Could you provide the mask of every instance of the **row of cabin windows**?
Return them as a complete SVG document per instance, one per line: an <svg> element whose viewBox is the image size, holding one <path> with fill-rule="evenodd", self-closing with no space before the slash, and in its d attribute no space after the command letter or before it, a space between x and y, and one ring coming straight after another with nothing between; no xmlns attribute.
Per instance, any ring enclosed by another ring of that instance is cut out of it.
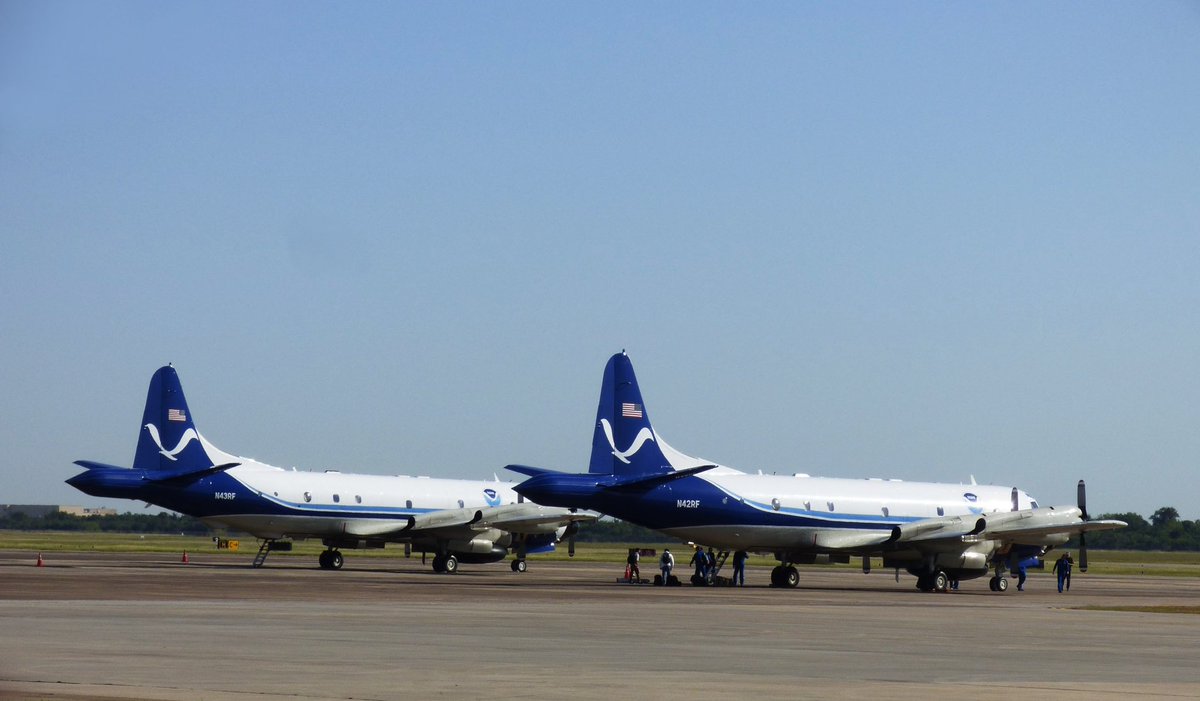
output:
<svg viewBox="0 0 1200 701"><path fill-rule="evenodd" d="M781 504L779 498L774 498L771 503L774 510L780 510ZM835 512L835 506L834 502L830 501L825 503L828 511ZM888 518L890 514L889 508L885 506L881 510L883 516ZM944 516L944 508L940 506L936 508L937 516ZM811 501L805 501L803 504L805 510L811 511Z"/></svg>
<svg viewBox="0 0 1200 701"><path fill-rule="evenodd" d="M312 500L312 496L311 492L303 492L303 498L306 503L310 503ZM340 503L340 494L332 494L332 501L335 503ZM413 506L412 500L406 500L405 504L405 508L411 509ZM359 504L363 502L361 495L355 495L355 502ZM459 508L464 508L466 503L461 499L457 501ZM275 492L275 496L278 496L278 492Z"/></svg>

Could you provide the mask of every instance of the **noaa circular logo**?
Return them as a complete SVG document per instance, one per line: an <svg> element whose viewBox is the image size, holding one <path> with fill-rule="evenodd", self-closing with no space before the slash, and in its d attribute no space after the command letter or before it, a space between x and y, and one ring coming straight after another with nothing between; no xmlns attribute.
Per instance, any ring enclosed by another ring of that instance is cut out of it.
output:
<svg viewBox="0 0 1200 701"><path fill-rule="evenodd" d="M485 500L488 505L494 507L501 503L496 490L489 488L485 488L483 492L485 496Z"/></svg>
<svg viewBox="0 0 1200 701"><path fill-rule="evenodd" d="M963 495L966 500L973 503L977 501L977 495L968 492Z"/></svg>

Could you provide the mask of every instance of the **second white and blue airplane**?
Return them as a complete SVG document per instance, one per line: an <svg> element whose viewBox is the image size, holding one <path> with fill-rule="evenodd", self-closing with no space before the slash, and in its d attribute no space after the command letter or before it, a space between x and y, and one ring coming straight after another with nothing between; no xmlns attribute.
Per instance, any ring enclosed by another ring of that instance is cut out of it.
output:
<svg viewBox="0 0 1200 701"><path fill-rule="evenodd" d="M1009 583L1002 573L1023 563L1039 563L1048 550L1080 536L1080 570L1088 569L1084 532L1124 527L1120 520L1088 520L1083 480L1078 483L1078 506L1043 507L1022 489L993 486L855 479L749 474L680 453L669 446L652 427L630 359L622 352L611 357L604 371L588 473L574 474L520 465L507 466L529 478L515 487L517 492L543 505L595 510L697 544L716 547L726 553L737 550L772 553L779 562L770 575L774 586L796 587L800 579L796 564L849 561L860 556L866 572L873 557L881 558L885 567L905 570L917 577L917 587L925 591L944 591L958 581L994 573L988 584L993 591L1005 591Z"/></svg>
<svg viewBox="0 0 1200 701"><path fill-rule="evenodd" d="M549 551L565 537L571 544L579 522L594 520L598 515L529 503L505 482L288 470L222 452L197 432L175 368L165 365L151 379L132 468L82 460L75 462L86 470L66 481L88 495L139 500L201 519L208 524L249 533L263 540L253 565L260 567L272 550L290 550L292 539L317 538L327 546L317 560L323 569L340 569L344 561L342 549L381 548L387 543L403 543L407 549L433 554L433 570L444 573L456 573L460 563L497 562L513 552L512 571L526 571L526 554Z"/></svg>

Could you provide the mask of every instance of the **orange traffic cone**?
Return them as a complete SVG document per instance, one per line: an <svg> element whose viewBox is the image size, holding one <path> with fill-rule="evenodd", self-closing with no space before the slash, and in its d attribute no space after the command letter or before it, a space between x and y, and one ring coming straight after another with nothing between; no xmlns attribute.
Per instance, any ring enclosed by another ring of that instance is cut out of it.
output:
<svg viewBox="0 0 1200 701"><path fill-rule="evenodd" d="M44 560L41 552L39 552L38 555L36 563L37 568L38 567L43 567L44 565Z"/></svg>
<svg viewBox="0 0 1200 701"><path fill-rule="evenodd" d="M188 551L184 551L181 560L182 564L188 564L189 562L189 558L187 552Z"/></svg>

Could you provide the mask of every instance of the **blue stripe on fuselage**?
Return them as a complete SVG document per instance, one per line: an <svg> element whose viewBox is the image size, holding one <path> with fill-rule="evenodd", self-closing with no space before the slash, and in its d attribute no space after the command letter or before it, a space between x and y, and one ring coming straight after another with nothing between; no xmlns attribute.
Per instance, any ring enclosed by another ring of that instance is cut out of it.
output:
<svg viewBox="0 0 1200 701"><path fill-rule="evenodd" d="M251 488L228 473L220 473L198 480L185 487L152 484L142 487L142 496L131 497L145 500L160 506L198 518L227 515L257 514L274 516L297 515L337 518L366 518L389 519L432 512L440 509L330 504L304 504L292 502L268 495Z"/></svg>
<svg viewBox="0 0 1200 701"><path fill-rule="evenodd" d="M838 514L783 507L777 510L770 505L743 498L699 477L693 476L679 479L659 486L634 499L628 492L614 493L598 490L588 507L653 529L667 529L700 526L733 526L832 527L850 529L873 529L918 520L910 517L886 517L858 514Z"/></svg>

